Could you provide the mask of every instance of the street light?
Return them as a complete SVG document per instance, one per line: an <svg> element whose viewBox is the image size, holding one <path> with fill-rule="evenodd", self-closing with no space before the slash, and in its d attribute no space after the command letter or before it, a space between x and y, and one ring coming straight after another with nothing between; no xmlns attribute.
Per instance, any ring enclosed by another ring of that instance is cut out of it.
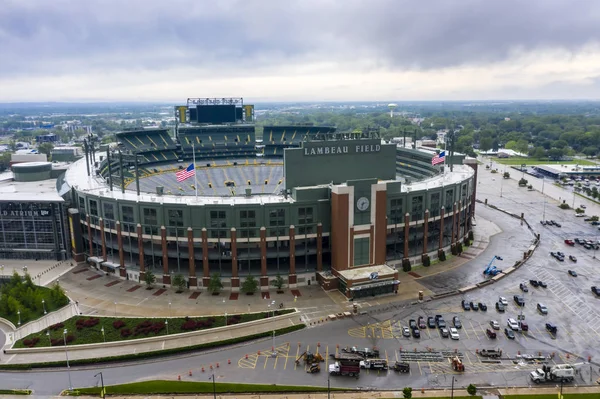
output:
<svg viewBox="0 0 600 399"><path fill-rule="evenodd" d="M165 324L167 332L167 336L169 334L168 325L168 320L165 320Z"/></svg>
<svg viewBox="0 0 600 399"><path fill-rule="evenodd" d="M453 399L453 394L454 386L455 378L456 377L452 376L451 394L451 399Z"/></svg>
<svg viewBox="0 0 600 399"><path fill-rule="evenodd" d="M212 379L213 385L213 395L214 399L216 399L216 388L214 372L213 372L212 376L209 379L209 380Z"/></svg>
<svg viewBox="0 0 600 399"><path fill-rule="evenodd" d="M275 337L275 330L273 327L272 336L272 352L271 356L274 357L278 356L277 355L277 353L275 349L275 341L274 343ZM273 310L272 317L274 317L275 307L275 300L273 300L269 305L268 303L268 308L272 308L270 307L273 306Z"/></svg>
<svg viewBox="0 0 600 399"><path fill-rule="evenodd" d="M48 337L50 346L51 346L51 343L50 332L48 329L46 332L46 336Z"/></svg>
<svg viewBox="0 0 600 399"><path fill-rule="evenodd" d="M171 307L172 303L170 302L168 303L169 309L169 316L170 318L172 314L171 313Z"/></svg>
<svg viewBox="0 0 600 399"><path fill-rule="evenodd" d="M69 384L69 390L72 391L73 389L71 378L70 370L70 366L69 362L67 346L66 337L68 331L66 330L68 329L64 329L63 334L64 345L66 358L68 372Z"/></svg>
<svg viewBox="0 0 600 399"><path fill-rule="evenodd" d="M117 302L115 301L114 303L115 309L114 314L116 318L117 310Z"/></svg>
<svg viewBox="0 0 600 399"><path fill-rule="evenodd" d="M17 311L18 315L18 323L19 327L21 325L20 310Z"/></svg>
<svg viewBox="0 0 600 399"><path fill-rule="evenodd" d="M101 332L103 336L104 343L106 343L105 332L103 325L101 328Z"/></svg>
<svg viewBox="0 0 600 399"><path fill-rule="evenodd" d="M330 374L327 374L327 381L328 395L328 399L330 399Z"/></svg>
<svg viewBox="0 0 600 399"><path fill-rule="evenodd" d="M42 301L41 300L43 306L44 314L45 316L47 313L45 306L45 301L43 298Z"/></svg>
<svg viewBox="0 0 600 399"><path fill-rule="evenodd" d="M105 391L103 379L103 374L104 373L100 372L93 376L96 377L99 375L100 375L101 381L101 392L100 397L104 399L105 397Z"/></svg>

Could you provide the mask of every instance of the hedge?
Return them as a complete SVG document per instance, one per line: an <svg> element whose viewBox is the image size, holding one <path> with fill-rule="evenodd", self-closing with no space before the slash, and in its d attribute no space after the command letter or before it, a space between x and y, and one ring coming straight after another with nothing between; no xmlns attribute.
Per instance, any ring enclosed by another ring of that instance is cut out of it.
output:
<svg viewBox="0 0 600 399"><path fill-rule="evenodd" d="M70 360L70 366L134 361L159 357L187 352L198 351L220 347L272 336L273 332L264 332L241 337L232 338L227 340L201 344L185 347L175 348L156 351L99 358L81 359ZM0 364L0 370L27 370L41 368L66 367L66 359L65 361L47 362L24 364ZM305 328L306 324L299 324L274 331L277 336L297 331Z"/></svg>
<svg viewBox="0 0 600 399"><path fill-rule="evenodd" d="M107 342L112 342L167 335L167 328L164 321L168 319L168 329L169 335L225 326L225 316L215 316L175 318L130 318L75 316L67 320L47 327L50 335L46 335L46 330L31 334L16 342L13 348L60 346L64 344L63 332L65 328L69 332L66 337L67 345L89 344ZM227 325L243 323L262 319L271 316L272 312L259 312L246 314L235 314L227 316ZM275 315L282 315L292 313L293 309L275 310Z"/></svg>

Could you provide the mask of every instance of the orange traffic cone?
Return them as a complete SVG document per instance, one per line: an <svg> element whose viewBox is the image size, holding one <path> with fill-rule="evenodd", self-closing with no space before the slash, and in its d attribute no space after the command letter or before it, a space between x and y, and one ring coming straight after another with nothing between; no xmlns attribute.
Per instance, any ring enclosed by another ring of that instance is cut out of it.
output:
<svg viewBox="0 0 600 399"><path fill-rule="evenodd" d="M192 372L190 369L188 375L191 376L192 376Z"/></svg>
<svg viewBox="0 0 600 399"><path fill-rule="evenodd" d="M228 360L228 364L231 364L231 360L229 358Z"/></svg>
<svg viewBox="0 0 600 399"><path fill-rule="evenodd" d="M178 381L182 380L181 379L180 375L178 375Z"/></svg>

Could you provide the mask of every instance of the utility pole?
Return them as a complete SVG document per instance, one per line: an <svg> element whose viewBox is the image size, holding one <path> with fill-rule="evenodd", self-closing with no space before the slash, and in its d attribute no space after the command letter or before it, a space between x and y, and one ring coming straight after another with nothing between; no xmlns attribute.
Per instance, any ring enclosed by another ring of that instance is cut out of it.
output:
<svg viewBox="0 0 600 399"><path fill-rule="evenodd" d="M101 381L101 392L100 397L103 399L105 398L105 391L103 379L103 374L104 373L100 372L93 377L98 377L96 376L100 375Z"/></svg>
<svg viewBox="0 0 600 399"><path fill-rule="evenodd" d="M451 399L453 399L453 395L454 385L455 378L456 377L452 376L451 392Z"/></svg>

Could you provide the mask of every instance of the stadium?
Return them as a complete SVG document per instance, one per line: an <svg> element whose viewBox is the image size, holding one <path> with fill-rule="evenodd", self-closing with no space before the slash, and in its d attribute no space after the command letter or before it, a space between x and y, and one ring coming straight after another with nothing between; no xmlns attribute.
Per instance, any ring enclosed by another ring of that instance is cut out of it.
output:
<svg viewBox="0 0 600 399"><path fill-rule="evenodd" d="M66 199L71 205L68 214L72 257L78 261L87 261L106 271L128 279L143 281L146 272L151 271L163 285L169 285L177 274L184 275L191 289L207 289L211 277L217 272L226 289L237 292L248 275L257 278L262 291L267 291L279 275L291 289L300 285L319 284L328 290L338 289L349 299L395 292L399 289L398 266L408 272L413 264L426 264L450 251L455 252L468 237L474 212L477 164L460 154L440 154L430 149L404 148L382 141L374 130L346 133L329 126L264 126L261 138L257 138L252 105L245 105L242 98L216 99L188 99L187 105L175 107L176 125L174 132L164 129L143 129L124 131L116 135L118 144L102 150L91 140L85 142L85 157L71 165L65 173Z"/></svg>

